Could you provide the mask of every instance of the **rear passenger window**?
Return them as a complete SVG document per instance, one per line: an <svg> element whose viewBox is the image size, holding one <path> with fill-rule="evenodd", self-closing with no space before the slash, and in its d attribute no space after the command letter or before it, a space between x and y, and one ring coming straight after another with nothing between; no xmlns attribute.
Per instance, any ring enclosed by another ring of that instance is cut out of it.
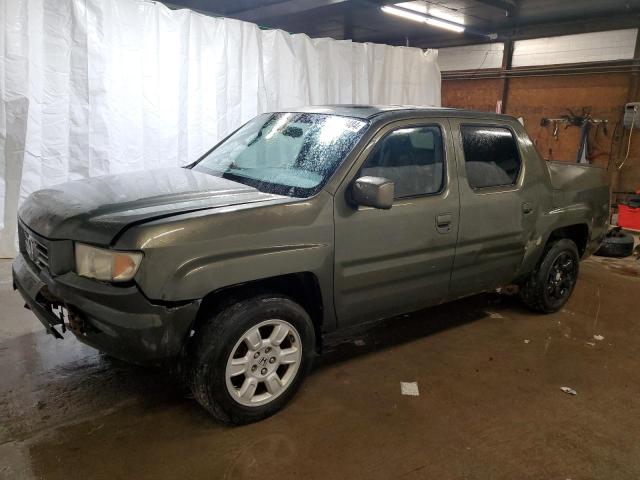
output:
<svg viewBox="0 0 640 480"><path fill-rule="evenodd" d="M440 128L436 126L425 126L399 129L390 133L381 140L372 154L368 159L361 171L361 175L387 178L395 183L395 198L399 198L438 193L442 189L444 181L444 155Z"/></svg>
<svg viewBox="0 0 640 480"><path fill-rule="evenodd" d="M516 142L511 131L507 128L497 127L462 125L461 130L467 177L470 186L475 189L480 188L512 185L516 183L520 169L521 163L517 148Z"/></svg>

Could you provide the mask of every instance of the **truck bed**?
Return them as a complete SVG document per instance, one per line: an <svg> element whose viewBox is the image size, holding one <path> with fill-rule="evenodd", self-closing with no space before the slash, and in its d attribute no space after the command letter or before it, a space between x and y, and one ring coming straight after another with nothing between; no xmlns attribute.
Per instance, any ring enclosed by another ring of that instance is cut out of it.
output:
<svg viewBox="0 0 640 480"><path fill-rule="evenodd" d="M597 166L555 161L556 162L547 162L553 194L553 204L555 208L560 208L580 204L588 206L596 211L609 213L609 175L607 170Z"/></svg>

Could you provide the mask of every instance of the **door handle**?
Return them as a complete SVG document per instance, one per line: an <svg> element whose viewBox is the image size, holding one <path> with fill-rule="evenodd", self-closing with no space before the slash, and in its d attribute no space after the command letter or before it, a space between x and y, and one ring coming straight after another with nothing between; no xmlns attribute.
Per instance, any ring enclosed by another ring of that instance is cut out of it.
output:
<svg viewBox="0 0 640 480"><path fill-rule="evenodd" d="M532 212L534 209L533 202L523 202L522 205L522 211L524 214L528 214Z"/></svg>
<svg viewBox="0 0 640 480"><path fill-rule="evenodd" d="M445 233L451 230L451 226L453 219L452 213L443 213L436 216L436 228L440 233Z"/></svg>

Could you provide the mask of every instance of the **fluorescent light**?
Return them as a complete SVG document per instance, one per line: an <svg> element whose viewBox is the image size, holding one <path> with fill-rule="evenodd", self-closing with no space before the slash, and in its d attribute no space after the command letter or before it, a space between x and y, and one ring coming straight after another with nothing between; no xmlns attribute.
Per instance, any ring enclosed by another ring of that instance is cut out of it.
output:
<svg viewBox="0 0 640 480"><path fill-rule="evenodd" d="M408 19L423 23L426 21L426 16L419 13L415 13L402 9L392 6L384 6L380 9L386 13L387 13L399 16Z"/></svg>
<svg viewBox="0 0 640 480"><path fill-rule="evenodd" d="M465 32L465 27L457 25L433 18L427 18L426 21L427 24L452 31L459 33Z"/></svg>
<svg viewBox="0 0 640 480"><path fill-rule="evenodd" d="M380 8L383 12L395 15L404 18L422 23L425 23L437 27L460 33L465 31L465 27L461 25L443 19L439 19L427 14L423 14L418 12L413 12L407 9L388 5Z"/></svg>

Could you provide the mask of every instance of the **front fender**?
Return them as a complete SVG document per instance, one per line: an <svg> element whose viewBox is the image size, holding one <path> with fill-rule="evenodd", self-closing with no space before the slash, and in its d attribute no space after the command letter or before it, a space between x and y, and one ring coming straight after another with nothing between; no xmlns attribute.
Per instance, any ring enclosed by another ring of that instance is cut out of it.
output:
<svg viewBox="0 0 640 480"><path fill-rule="evenodd" d="M134 280L149 299L161 301L182 301L198 299L213 291L232 285L293 273L310 272L318 277L325 305L332 305L333 265L333 197L325 192L309 199L292 199L288 203L265 205L246 205L176 216L135 226L126 231L119 240L116 249L142 250L145 256Z"/></svg>
<svg viewBox="0 0 640 480"><path fill-rule="evenodd" d="M294 273L313 272L322 284L323 279L331 277L333 252L330 244L305 244L303 245L287 245L271 247L264 247L221 254L208 255L191 259L182 264L169 278L160 294L164 298L172 297L183 298L192 297L201 298L212 291L237 284Z"/></svg>

